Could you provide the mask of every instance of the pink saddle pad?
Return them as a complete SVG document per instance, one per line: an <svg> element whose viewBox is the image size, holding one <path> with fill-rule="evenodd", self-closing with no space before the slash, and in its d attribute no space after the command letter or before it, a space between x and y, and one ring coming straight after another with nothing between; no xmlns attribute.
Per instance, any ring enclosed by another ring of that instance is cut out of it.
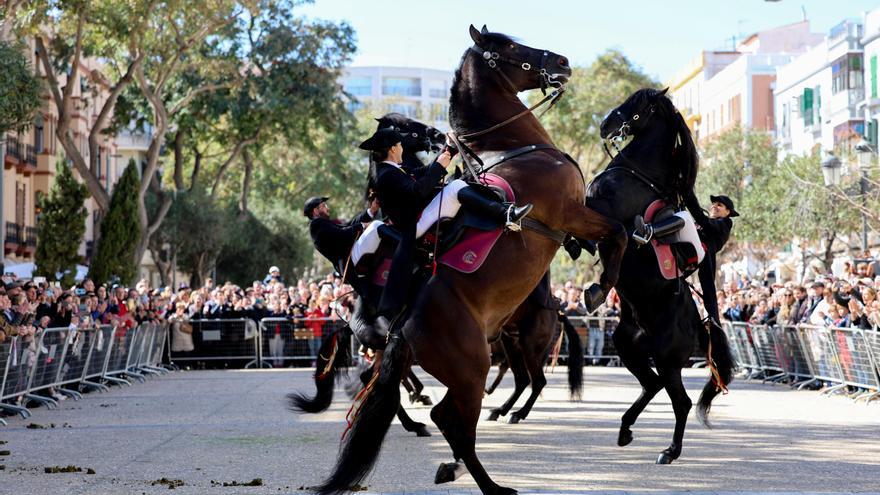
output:
<svg viewBox="0 0 880 495"><path fill-rule="evenodd" d="M487 258L492 249L503 232L503 227L488 231L469 228L464 233L458 243L439 257L439 262L456 270L465 273L471 273L480 268ZM501 177L494 174L485 174L481 181L485 185L501 189L505 194L508 202L515 202L515 196L511 187L507 181Z"/></svg>
<svg viewBox="0 0 880 495"><path fill-rule="evenodd" d="M672 252L670 245L660 243L653 238L650 242L657 258L659 268L662 275L665 279L670 280L677 279L680 275L675 258ZM666 203L661 200L656 200L647 207L644 217L646 223L650 223L653 219L654 215L666 206Z"/></svg>

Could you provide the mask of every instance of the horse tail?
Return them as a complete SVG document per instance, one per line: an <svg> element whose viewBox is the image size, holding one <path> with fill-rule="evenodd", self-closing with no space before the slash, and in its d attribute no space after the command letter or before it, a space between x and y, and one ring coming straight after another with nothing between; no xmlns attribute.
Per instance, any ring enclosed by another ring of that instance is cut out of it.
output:
<svg viewBox="0 0 880 495"><path fill-rule="evenodd" d="M709 380L704 386L698 401L697 416L701 423L709 427L708 415L711 407L712 400L721 392L726 392L726 388L732 381L736 366L733 358L728 340L722 328L711 322L707 322L708 334L700 331L701 336L699 340L702 349L712 361L707 364L712 374Z"/></svg>
<svg viewBox="0 0 880 495"><path fill-rule="evenodd" d="M314 490L321 495L334 495L346 493L354 486L360 483L372 470L378 457L385 436L398 410L400 402L400 382L410 356L409 346L400 335L394 335L385 349L380 366L370 383L362 392L365 396L351 423L332 474Z"/></svg>
<svg viewBox="0 0 880 495"><path fill-rule="evenodd" d="M294 411L304 413L317 413L325 411L330 405L332 400L336 376L342 368L350 364L351 352L350 346L340 343L346 336L350 336L352 332L349 326L345 326L333 332L324 339L318 353L316 360L316 370L314 376L316 388L316 394L312 399L300 393L293 393L288 395L290 408Z"/></svg>
<svg viewBox="0 0 880 495"><path fill-rule="evenodd" d="M583 383L584 348L579 335L570 321L565 315L560 313L559 320L562 324L563 328L568 340L568 357L567 361L570 396L572 401L580 401L582 395Z"/></svg>

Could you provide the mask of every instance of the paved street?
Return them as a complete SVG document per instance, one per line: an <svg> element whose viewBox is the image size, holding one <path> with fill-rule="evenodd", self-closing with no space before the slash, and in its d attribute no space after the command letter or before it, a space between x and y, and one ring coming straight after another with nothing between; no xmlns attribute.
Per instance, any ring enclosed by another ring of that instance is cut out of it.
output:
<svg viewBox="0 0 880 495"><path fill-rule="evenodd" d="M618 419L639 390L626 371L619 368L587 368L584 403L568 403L564 385L564 370L557 370L529 419L518 425L481 422L477 452L496 481L526 493L641 492L766 492L863 492L880 490L880 442L877 438L880 404L856 404L843 397L824 397L815 392L794 392L785 387L738 381L729 394L716 400L713 431L700 426L692 415L682 458L670 467L652 464L659 451L668 445L674 418L666 395L658 396L634 428L635 442L623 449L616 446ZM0 450L12 451L0 459L2 493L68 493L73 494L168 493L166 484L150 484L163 478L182 481L175 494L291 493L322 481L334 459L348 404L340 391L331 411L317 416L297 416L285 410L284 395L292 390L310 390L310 370L271 371L196 371L176 373L103 394L89 394L80 402L65 401L57 412L38 409L30 419L10 418L10 425L0 428ZM476 493L469 475L445 487L431 484L438 463L450 460L448 447L432 424L433 438L421 439L404 432L395 421L375 472L365 483L371 493L428 491ZM706 376L706 370L687 370L687 385L693 399ZM483 405L499 405L510 391L511 377ZM44 468L69 465L96 472L45 474ZM244 483L261 477L262 487L223 487L223 483ZM416 419L428 422L428 407L409 408ZM429 379L429 392L437 400L442 389Z"/></svg>

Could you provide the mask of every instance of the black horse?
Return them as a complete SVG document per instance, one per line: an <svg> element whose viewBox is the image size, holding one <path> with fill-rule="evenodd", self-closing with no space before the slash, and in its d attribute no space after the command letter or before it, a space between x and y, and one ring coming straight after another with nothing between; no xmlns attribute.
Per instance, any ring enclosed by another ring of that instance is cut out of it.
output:
<svg viewBox="0 0 880 495"><path fill-rule="evenodd" d="M618 443L622 447L632 442L631 426L656 393L665 388L672 402L676 421L672 444L658 456L657 464L667 464L680 457L685 426L692 403L682 383L681 370L688 363L697 339L704 353L711 347L711 359L717 372L704 387L698 402L698 417L705 423L713 399L733 378L734 366L728 342L720 328L703 325L689 289L683 277L668 281L662 277L655 254L650 247L640 248L631 240L624 255L620 277L616 285L622 301L620 322L613 336L615 346L624 365L639 381L643 389L641 395L622 417ZM605 170L595 177L588 189L588 206L618 220L631 229L635 215L642 214L653 200L661 199L671 206L699 208L693 189L698 169L698 156L690 131L664 90L642 89L630 96L622 105L611 111L601 124L601 137L618 143L632 138L628 145L617 154Z"/></svg>
<svg viewBox="0 0 880 495"><path fill-rule="evenodd" d="M296 412L317 413L325 411L331 405L336 376L350 362L349 349L337 344L346 340L351 332L363 346L375 353L375 363L380 362L388 335L387 322L376 317L375 305L382 288L366 283L358 283L357 287L359 296L349 324L324 339L318 353L315 376L316 394L311 399L298 392L288 395L291 408ZM403 165L408 168L415 168L423 164L419 155L438 151L445 142L444 135L432 127L397 113L389 113L377 119L377 129L393 128L402 134L404 148ZM402 378L402 383L410 395L410 401L432 406L431 399L422 394L424 386L414 373L409 368ZM430 436L425 424L411 419L401 404L396 415L407 432L415 432L420 437ZM360 381L366 386L374 372L372 366L359 373ZM369 199L371 185L367 185L367 195ZM371 170L370 183L373 175ZM349 267L349 272L355 271Z"/></svg>
<svg viewBox="0 0 880 495"><path fill-rule="evenodd" d="M499 341L493 345L493 352L500 351L499 373L494 382L486 391L487 395L492 393L508 368L513 371L515 382L514 391L507 401L499 407L491 410L487 420L494 421L502 416L506 416L528 386L531 385L531 393L523 407L511 414L507 422L514 424L526 419L547 382L543 369L560 323L568 339L569 356L567 362L569 389L572 400L579 400L582 393L583 379L584 351L580 338L575 329L564 315L560 314L557 301L550 292L550 278L548 272L539 285L519 308L510 322L504 325Z"/></svg>

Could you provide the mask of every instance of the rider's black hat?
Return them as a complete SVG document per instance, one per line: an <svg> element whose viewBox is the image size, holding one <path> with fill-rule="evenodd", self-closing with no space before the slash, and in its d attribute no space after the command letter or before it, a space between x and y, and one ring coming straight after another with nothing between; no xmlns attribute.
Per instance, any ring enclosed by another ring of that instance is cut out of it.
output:
<svg viewBox="0 0 880 495"><path fill-rule="evenodd" d="M728 196L724 195L719 195L717 196L710 196L710 201L713 203L719 203L725 206L730 212L729 217L735 217L740 215L734 208L734 204L732 200Z"/></svg>
<svg viewBox="0 0 880 495"><path fill-rule="evenodd" d="M402 142L402 137L400 133L392 128L385 128L376 131L372 136L360 144L358 148L365 150L374 151L387 150L397 143Z"/></svg>
<svg viewBox="0 0 880 495"><path fill-rule="evenodd" d="M329 197L310 197L305 203L303 212L307 218L311 218L313 210L323 203L329 199Z"/></svg>

